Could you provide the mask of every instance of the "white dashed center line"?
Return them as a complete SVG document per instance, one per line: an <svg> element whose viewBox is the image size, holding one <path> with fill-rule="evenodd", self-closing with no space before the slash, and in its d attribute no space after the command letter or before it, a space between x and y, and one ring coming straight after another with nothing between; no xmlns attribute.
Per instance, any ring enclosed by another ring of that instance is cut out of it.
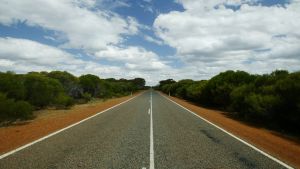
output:
<svg viewBox="0 0 300 169"><path fill-rule="evenodd" d="M153 136L153 126L152 111L152 92L151 90L150 97L150 168L148 169L154 169L154 151Z"/></svg>

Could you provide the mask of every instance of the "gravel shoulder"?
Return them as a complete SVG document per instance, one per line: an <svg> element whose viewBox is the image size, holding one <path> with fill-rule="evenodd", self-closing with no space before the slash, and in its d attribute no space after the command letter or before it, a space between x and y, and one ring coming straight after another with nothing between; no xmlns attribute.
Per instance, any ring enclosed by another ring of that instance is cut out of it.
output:
<svg viewBox="0 0 300 169"><path fill-rule="evenodd" d="M137 93L132 96L127 96L119 98L110 99L105 101L98 101L80 105L74 105L71 109L65 110L41 110L34 113L38 116L32 120L19 123L5 127L0 127L0 154L3 154L24 145L40 138L47 135L60 129L68 126L79 121L95 114L131 98L140 93Z"/></svg>
<svg viewBox="0 0 300 169"><path fill-rule="evenodd" d="M196 113L202 117L210 121L228 131L252 144L271 155L297 168L300 168L300 141L295 139L290 139L283 135L277 132L254 126L235 120L227 116L225 112L204 108L181 99L175 97L171 97L167 96L171 99L181 105Z"/></svg>

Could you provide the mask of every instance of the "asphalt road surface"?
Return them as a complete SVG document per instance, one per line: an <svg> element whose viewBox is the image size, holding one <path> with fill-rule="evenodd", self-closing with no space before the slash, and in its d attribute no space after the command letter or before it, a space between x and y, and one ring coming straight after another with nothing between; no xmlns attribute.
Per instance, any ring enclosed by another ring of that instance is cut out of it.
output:
<svg viewBox="0 0 300 169"><path fill-rule="evenodd" d="M124 169L186 169L209 168L283 168L285 167L258 152L234 138L204 121L165 98L158 93L150 90L129 101L77 125L1 159L0 164L1 169L13 169L17 168L32 169L79 168Z"/></svg>

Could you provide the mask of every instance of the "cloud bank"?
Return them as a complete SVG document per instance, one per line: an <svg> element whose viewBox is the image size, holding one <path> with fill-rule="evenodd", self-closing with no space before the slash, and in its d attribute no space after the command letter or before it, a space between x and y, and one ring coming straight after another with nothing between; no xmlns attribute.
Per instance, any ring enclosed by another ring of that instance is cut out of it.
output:
<svg viewBox="0 0 300 169"><path fill-rule="evenodd" d="M249 71L255 73L262 73L271 71L275 69L299 70L300 58L300 3L295 1L288 4L284 7L279 5L273 6L251 5L257 3L256 1L248 1L232 0L228 1L216 0L207 1L203 0L196 1L190 0L179 0L178 3L181 3L186 10L183 12L174 11L167 14L162 14L157 17L154 23L156 33L164 42L177 50L177 57L188 65L200 65L207 74L214 74L229 69L239 69ZM233 10L229 5L234 5L240 7L236 10Z"/></svg>

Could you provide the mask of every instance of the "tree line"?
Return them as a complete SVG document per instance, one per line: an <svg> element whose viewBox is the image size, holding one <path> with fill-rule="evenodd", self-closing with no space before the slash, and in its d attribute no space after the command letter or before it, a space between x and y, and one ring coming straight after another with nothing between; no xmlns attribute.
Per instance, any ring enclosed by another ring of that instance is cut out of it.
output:
<svg viewBox="0 0 300 169"><path fill-rule="evenodd" d="M103 98L120 97L145 88L145 80L141 78L129 79L131 80L123 79L118 80L113 78L105 79L101 79L97 76L90 74L88 74L77 77L66 71L54 71L50 72L30 72L26 74L16 74L13 72L0 72L0 121L13 121L17 119L23 120L33 118L33 111L37 109L41 109L49 106L57 108L67 108L76 103L85 103L89 101L93 98Z"/></svg>
<svg viewBox="0 0 300 169"><path fill-rule="evenodd" d="M270 128L283 130L287 132L300 134L300 72L296 72L290 73L284 70L277 70L269 74L259 75L250 74L243 71L230 71L223 72L213 77L209 80L194 81L189 79L181 80L177 82L172 79L162 80L156 88L168 94L181 98L206 106L221 109L226 111L237 118L259 124Z"/></svg>

